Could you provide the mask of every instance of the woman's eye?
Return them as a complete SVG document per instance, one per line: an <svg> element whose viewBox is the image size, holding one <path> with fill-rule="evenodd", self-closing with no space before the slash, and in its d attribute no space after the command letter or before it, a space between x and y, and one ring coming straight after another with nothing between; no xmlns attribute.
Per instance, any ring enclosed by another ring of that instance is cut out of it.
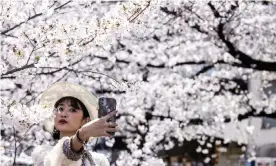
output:
<svg viewBox="0 0 276 166"><path fill-rule="evenodd" d="M76 110L74 109L70 109L70 112L76 112Z"/></svg>
<svg viewBox="0 0 276 166"><path fill-rule="evenodd" d="M62 107L58 107L57 110L58 111L63 111L63 108Z"/></svg>

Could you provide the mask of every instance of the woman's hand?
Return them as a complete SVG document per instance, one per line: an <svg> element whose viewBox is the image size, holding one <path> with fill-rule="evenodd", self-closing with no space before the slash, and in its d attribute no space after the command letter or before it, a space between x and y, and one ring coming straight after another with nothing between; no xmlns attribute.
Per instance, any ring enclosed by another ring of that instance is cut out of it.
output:
<svg viewBox="0 0 276 166"><path fill-rule="evenodd" d="M116 116L116 113L119 111L114 111L102 117L89 122L82 126L79 132L80 139L84 140L88 140L90 136L91 137L100 137L102 136L111 137L113 136L107 133L108 132L114 132L118 131L118 124L116 123L107 122L109 118L113 117L111 116Z"/></svg>

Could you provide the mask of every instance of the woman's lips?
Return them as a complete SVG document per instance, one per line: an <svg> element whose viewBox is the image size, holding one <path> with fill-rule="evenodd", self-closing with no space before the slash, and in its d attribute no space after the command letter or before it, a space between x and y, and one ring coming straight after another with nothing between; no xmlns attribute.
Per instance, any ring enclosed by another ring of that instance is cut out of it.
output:
<svg viewBox="0 0 276 166"><path fill-rule="evenodd" d="M69 123L65 120L59 120L58 123L63 124Z"/></svg>

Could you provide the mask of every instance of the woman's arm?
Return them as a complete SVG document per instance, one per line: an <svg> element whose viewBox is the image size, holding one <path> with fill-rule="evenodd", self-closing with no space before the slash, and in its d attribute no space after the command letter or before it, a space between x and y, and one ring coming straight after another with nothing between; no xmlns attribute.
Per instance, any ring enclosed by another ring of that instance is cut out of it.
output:
<svg viewBox="0 0 276 166"><path fill-rule="evenodd" d="M72 137L71 141L73 142L71 142L72 150L76 152L78 152L82 150L83 150L83 143L80 142L77 137L76 134ZM80 134L78 135L83 135L82 131L81 133L81 128L79 132ZM79 136L79 139L81 139L81 141L87 141L83 139Z"/></svg>

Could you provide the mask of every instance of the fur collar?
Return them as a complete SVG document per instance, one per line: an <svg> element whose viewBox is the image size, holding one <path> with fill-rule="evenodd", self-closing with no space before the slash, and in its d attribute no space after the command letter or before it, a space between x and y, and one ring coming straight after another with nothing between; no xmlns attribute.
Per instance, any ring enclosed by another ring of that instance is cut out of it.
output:
<svg viewBox="0 0 276 166"><path fill-rule="evenodd" d="M63 142L67 139L71 139L68 137L63 137L63 138L58 141L58 142L55 146L45 145L41 145L36 147L32 153L32 156L31 154L34 164L34 166L42 166L40 165L49 166L81 166L81 159L77 161L73 161L67 158L63 152L62 148ZM88 152L91 154L96 166L110 166L108 159L106 158L104 154L103 154L90 151Z"/></svg>

